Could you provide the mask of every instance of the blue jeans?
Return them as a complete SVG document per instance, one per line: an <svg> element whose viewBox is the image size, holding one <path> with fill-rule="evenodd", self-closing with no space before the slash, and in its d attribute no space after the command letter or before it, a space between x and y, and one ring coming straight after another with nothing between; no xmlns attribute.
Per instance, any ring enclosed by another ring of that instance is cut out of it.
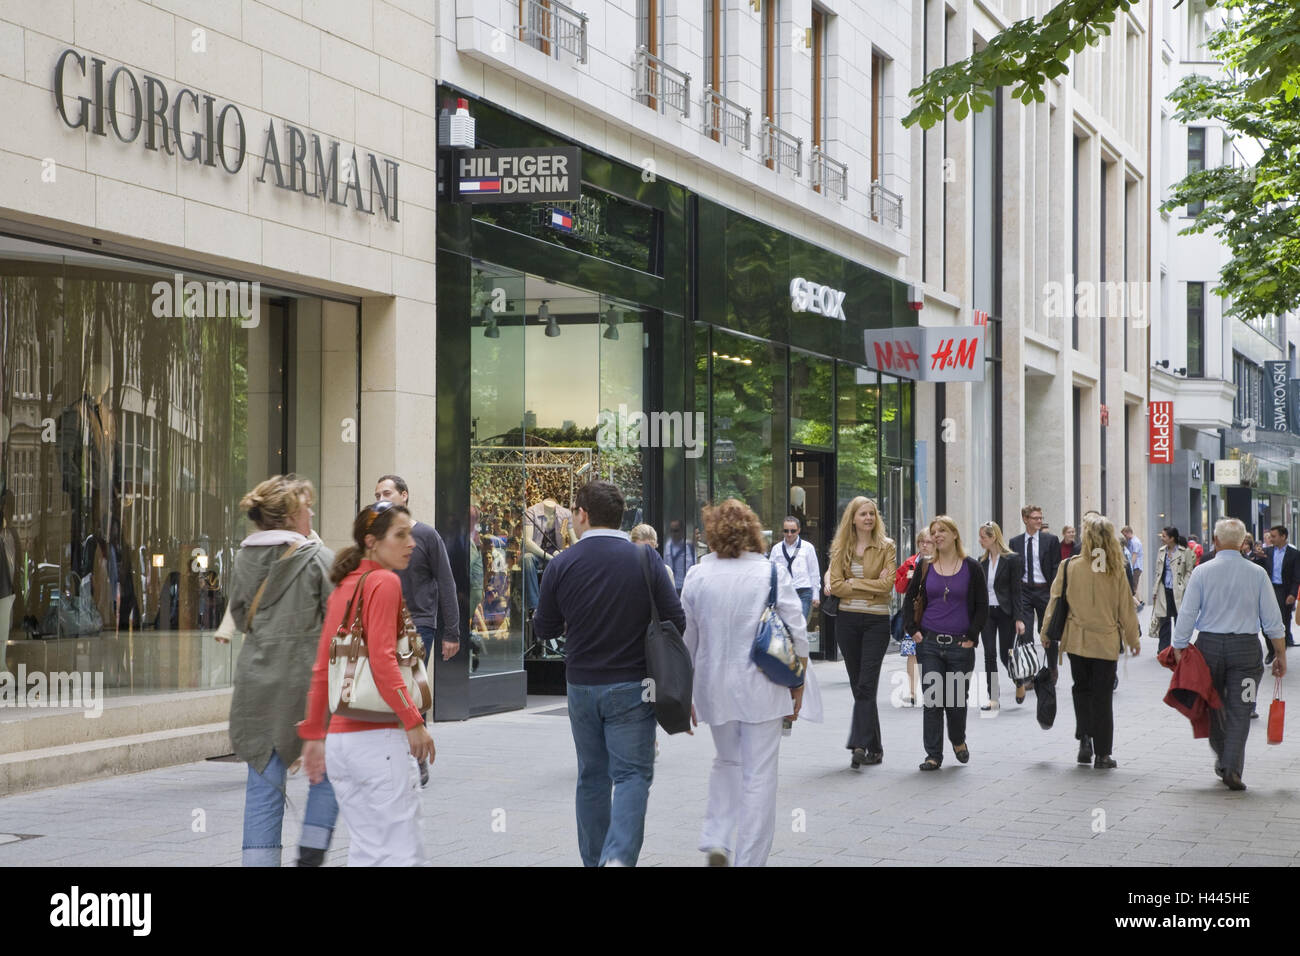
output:
<svg viewBox="0 0 1300 956"><path fill-rule="evenodd" d="M812 588L797 588L796 592L800 599L802 606L805 623L807 627L810 623L809 617L811 609L813 592Z"/></svg>
<svg viewBox="0 0 1300 956"><path fill-rule="evenodd" d="M262 774L258 774L250 764L247 778L244 820L242 864L246 866L280 866L287 769L277 752L273 751L270 760ZM310 786L300 842L301 848L328 849L339 809L327 776L321 783Z"/></svg>
<svg viewBox="0 0 1300 956"><path fill-rule="evenodd" d="M654 766L655 717L652 705L642 699L644 690L641 681L599 685L567 685L568 710L578 763L576 814L580 855L586 867L614 862L634 867L642 847L645 815Z"/></svg>

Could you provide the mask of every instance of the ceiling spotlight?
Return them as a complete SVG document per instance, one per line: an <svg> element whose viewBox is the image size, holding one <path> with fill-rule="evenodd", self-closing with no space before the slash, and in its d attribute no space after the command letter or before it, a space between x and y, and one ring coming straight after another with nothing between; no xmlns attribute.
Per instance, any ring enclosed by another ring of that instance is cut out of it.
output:
<svg viewBox="0 0 1300 956"><path fill-rule="evenodd" d="M608 327L603 336L606 340L617 341L619 338L619 334L618 327L620 323L620 318L616 309L612 305L606 310L605 319Z"/></svg>
<svg viewBox="0 0 1300 956"><path fill-rule="evenodd" d="M561 333L557 319L551 315L548 305L548 300L543 300L538 311L538 321L545 320L547 324L545 335L548 337L558 337Z"/></svg>
<svg viewBox="0 0 1300 956"><path fill-rule="evenodd" d="M496 315L492 310L490 304L484 304L481 315L484 326L484 338L495 339L500 338L500 333L497 324Z"/></svg>

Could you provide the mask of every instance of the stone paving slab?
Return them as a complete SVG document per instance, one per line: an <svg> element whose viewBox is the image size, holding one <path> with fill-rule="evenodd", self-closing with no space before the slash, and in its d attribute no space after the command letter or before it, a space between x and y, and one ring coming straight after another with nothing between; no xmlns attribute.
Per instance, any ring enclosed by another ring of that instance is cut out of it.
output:
<svg viewBox="0 0 1300 956"><path fill-rule="evenodd" d="M1142 656L1122 662L1116 700L1116 771L1076 765L1068 664L1062 664L1057 724L1048 732L1036 725L1033 696L1020 708L1004 685L999 712L970 711L968 735L973 760L960 766L946 743L943 770L921 774L921 709L890 707L891 689L905 675L902 657L887 655L880 697L885 763L853 772L844 743L853 701L840 663L814 664L828 714L825 725L799 723L783 744L772 866L968 865L1285 866L1300 864L1300 756L1294 742L1268 746L1263 720L1253 722L1244 778L1251 789L1232 794L1214 777L1208 742L1193 740L1189 723L1162 702L1170 673L1154 661L1155 641L1144 638ZM438 754L431 787L421 795L426 849L432 865L533 866L578 865L573 808L576 763L567 720L545 712L564 707L563 698L533 698L526 711L434 726ZM203 762L0 798L0 866L238 866L246 767L234 762ZM662 734L640 865L701 865L698 842L713 751L706 727L693 736ZM307 787L301 776L289 780L283 864L291 865ZM346 863L347 833L340 827L326 865ZM8 840L15 833L40 834L34 839Z"/></svg>

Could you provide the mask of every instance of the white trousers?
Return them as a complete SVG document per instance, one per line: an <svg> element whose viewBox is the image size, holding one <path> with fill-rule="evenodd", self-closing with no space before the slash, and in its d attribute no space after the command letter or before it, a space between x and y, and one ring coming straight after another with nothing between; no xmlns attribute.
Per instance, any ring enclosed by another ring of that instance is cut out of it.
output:
<svg viewBox="0 0 1300 956"><path fill-rule="evenodd" d="M6 670L6 652L12 624L12 611L15 601L16 595L0 598L0 671ZM0 547L4 546L0 542Z"/></svg>
<svg viewBox="0 0 1300 956"><path fill-rule="evenodd" d="M773 845L777 791L779 746L781 739L782 720L777 718L767 722L749 723L736 721L710 727L715 744L716 754L709 782L708 806L700 844L701 851L720 847L732 853L734 866L764 866Z"/></svg>
<svg viewBox="0 0 1300 956"><path fill-rule="evenodd" d="M407 734L397 727L365 731L328 734L326 738L326 770L350 836L348 866L415 866L425 861L419 821L418 768L411 758Z"/></svg>

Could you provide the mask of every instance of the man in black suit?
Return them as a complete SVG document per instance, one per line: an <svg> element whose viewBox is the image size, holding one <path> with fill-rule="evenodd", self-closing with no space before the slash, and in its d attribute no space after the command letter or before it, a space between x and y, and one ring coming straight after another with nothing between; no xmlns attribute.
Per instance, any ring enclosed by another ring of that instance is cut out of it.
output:
<svg viewBox="0 0 1300 956"><path fill-rule="evenodd" d="M1256 561L1269 575L1284 623L1286 646L1295 647L1291 632L1291 627L1296 608L1297 590L1300 586L1300 551L1288 544L1288 529L1281 524L1270 527L1271 546L1265 549L1263 558ZM1270 646L1267 663L1271 663L1273 652Z"/></svg>
<svg viewBox="0 0 1300 956"><path fill-rule="evenodd" d="M1014 536L1009 543L1012 550L1024 560L1022 589L1026 627L1034 634L1041 632L1050 596L1050 589L1062 559L1059 538L1042 530L1042 509L1036 505L1026 505L1021 512L1026 532ZM1053 642L1048 650L1048 663L1054 683L1057 677L1059 642ZM1036 611L1038 628L1033 628Z"/></svg>

